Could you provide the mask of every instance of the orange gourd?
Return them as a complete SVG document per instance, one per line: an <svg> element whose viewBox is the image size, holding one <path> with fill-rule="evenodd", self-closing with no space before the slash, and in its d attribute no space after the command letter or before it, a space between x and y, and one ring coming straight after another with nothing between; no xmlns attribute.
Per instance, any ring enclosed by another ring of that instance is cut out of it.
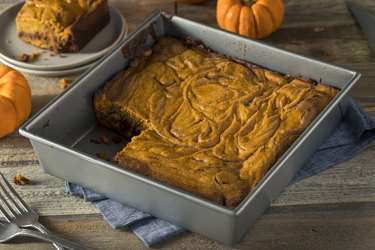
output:
<svg viewBox="0 0 375 250"><path fill-rule="evenodd" d="M32 103L31 100L31 90L29 85L25 77L19 72L9 67L4 65L0 65L0 138L11 133L21 125L29 117L31 110Z"/></svg>
<svg viewBox="0 0 375 250"><path fill-rule="evenodd" d="M279 28L284 18L285 10L284 2L281 0L218 0L217 2L216 17L219 27L226 30L238 33L242 35L257 39L260 39L266 37Z"/></svg>

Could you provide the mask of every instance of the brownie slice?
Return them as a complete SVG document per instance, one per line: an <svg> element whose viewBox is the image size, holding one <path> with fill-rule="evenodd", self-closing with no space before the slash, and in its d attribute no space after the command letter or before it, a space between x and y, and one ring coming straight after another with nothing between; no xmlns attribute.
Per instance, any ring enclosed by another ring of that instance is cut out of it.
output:
<svg viewBox="0 0 375 250"><path fill-rule="evenodd" d="M24 41L38 47L58 53L63 52L76 52L83 48L93 37L107 25L110 19L110 15L107 0L26 0L26 1L17 15L16 20L16 26L19 38Z"/></svg>

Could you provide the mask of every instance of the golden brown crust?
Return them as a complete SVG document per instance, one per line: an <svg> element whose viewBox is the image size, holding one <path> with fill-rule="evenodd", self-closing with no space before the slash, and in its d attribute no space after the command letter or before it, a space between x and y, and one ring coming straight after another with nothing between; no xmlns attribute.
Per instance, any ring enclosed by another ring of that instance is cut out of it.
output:
<svg viewBox="0 0 375 250"><path fill-rule="evenodd" d="M144 124L140 134L132 138L131 142L115 157L115 162L124 167L231 208L237 206L255 186L278 159L331 100L337 91L331 87L323 85L315 85L305 81L282 76L272 71L256 67L249 67L220 56L186 45L173 38L164 38L153 47L153 51L140 60L136 65L120 73L102 89L98 91L94 99L95 111L101 123L120 132L124 129L113 125L113 113L125 119L118 124L129 122L120 113L130 109L134 119Z"/></svg>
<svg viewBox="0 0 375 250"><path fill-rule="evenodd" d="M27 0L17 15L16 20L16 25L18 33L20 39L37 47L48 49L55 52L74 52L78 51L83 47L108 23L110 18L107 0Z"/></svg>

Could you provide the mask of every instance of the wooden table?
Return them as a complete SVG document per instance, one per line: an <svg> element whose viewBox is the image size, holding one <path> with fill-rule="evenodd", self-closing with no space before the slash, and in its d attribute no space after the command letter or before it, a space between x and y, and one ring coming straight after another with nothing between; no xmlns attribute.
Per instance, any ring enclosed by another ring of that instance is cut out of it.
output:
<svg viewBox="0 0 375 250"><path fill-rule="evenodd" d="M319 174L288 187L261 217L240 243L232 248L250 249L375 249L375 146L374 144L354 158ZM351 93L359 102L366 111L375 116L375 53L349 13L343 0L286 0L286 16L281 28L263 41L270 44L362 72L363 76ZM105 222L92 204L66 194L63 181L43 173L29 141L16 132L0 140L0 171L10 178L18 172L31 179L32 183L26 186L16 186L19 193L41 216L41 222L52 231L68 239L84 245L101 249L140 249L145 248L141 241L129 230L113 230ZM109 0L112 4L120 9L128 22L130 31L134 30L138 24L156 10L163 9L173 13L174 6L170 1L138 0ZM32 88L34 114L62 91L59 84L59 78L42 77L26 74ZM219 244L194 233L187 233L155 247L165 249L225 249L229 247ZM215 13L216 1L209 0L200 5L179 5L179 15L217 28ZM6 244L1 244L0 249L54 249L51 244L28 238L18 238ZM357 0L357 1L375 12L375 2L371 0ZM0 0L0 11L16 1Z"/></svg>

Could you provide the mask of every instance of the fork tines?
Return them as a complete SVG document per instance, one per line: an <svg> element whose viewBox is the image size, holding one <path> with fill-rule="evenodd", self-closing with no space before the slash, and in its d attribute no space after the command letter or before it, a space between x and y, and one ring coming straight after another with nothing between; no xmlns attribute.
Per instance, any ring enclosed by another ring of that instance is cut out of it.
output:
<svg viewBox="0 0 375 250"><path fill-rule="evenodd" d="M25 211L28 211L29 209L28 205L25 203L2 173L0 173L1 177L0 182L0 199L2 202L2 204L0 204L0 210L5 217L9 220L12 217L16 217L17 214L22 214L24 210Z"/></svg>

